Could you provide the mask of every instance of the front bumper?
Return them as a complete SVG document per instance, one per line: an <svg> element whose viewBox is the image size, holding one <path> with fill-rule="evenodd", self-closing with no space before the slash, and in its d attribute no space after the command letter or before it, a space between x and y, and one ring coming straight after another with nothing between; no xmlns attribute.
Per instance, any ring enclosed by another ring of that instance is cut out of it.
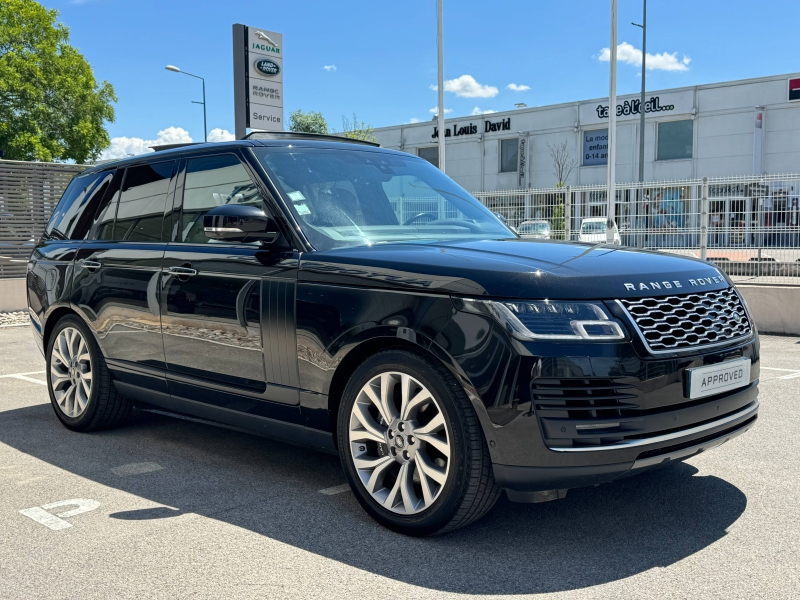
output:
<svg viewBox="0 0 800 600"><path fill-rule="evenodd" d="M639 452L633 460L603 464L554 467L538 467L494 464L494 479L501 488L518 492L531 492L574 488L595 485L641 473L654 467L685 459L720 445L747 431L756 423L759 401L755 399L743 409L721 419L647 440L635 440L628 444L628 448L638 448ZM602 453L604 450L580 448L581 453ZM741 393L748 396L752 395L754 388Z"/></svg>

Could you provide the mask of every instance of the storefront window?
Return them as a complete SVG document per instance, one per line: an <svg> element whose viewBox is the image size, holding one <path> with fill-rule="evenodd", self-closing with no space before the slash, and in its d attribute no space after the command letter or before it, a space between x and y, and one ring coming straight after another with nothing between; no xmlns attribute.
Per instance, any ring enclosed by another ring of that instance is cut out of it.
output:
<svg viewBox="0 0 800 600"><path fill-rule="evenodd" d="M658 123L657 146L657 161L668 160L688 159L692 158L693 138L693 120L685 120L683 121L671 121Z"/></svg>
<svg viewBox="0 0 800 600"><path fill-rule="evenodd" d="M425 147L418 149L418 156L429 162L433 165L438 168L439 166L438 147Z"/></svg>
<svg viewBox="0 0 800 600"><path fill-rule="evenodd" d="M518 149L519 143L518 139L506 139L500 141L500 173L509 173L517 171L518 161Z"/></svg>

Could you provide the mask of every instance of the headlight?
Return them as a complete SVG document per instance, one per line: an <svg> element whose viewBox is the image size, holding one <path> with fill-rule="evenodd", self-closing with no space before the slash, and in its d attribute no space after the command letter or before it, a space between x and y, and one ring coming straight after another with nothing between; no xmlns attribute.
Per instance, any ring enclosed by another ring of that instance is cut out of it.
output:
<svg viewBox="0 0 800 600"><path fill-rule="evenodd" d="M624 339L625 335L619 324L611 319L600 303L552 301L545 300L529 301L505 302L471 299L464 299L464 311L488 315L505 327L514 338L527 341L550 340L595 340L599 341Z"/></svg>

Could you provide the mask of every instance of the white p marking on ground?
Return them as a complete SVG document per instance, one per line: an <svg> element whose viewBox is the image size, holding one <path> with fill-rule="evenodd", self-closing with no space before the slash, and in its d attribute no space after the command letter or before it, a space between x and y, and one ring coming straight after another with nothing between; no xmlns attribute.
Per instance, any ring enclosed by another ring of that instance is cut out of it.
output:
<svg viewBox="0 0 800 600"><path fill-rule="evenodd" d="M78 498L56 502L44 505L40 507L35 507L19 510L20 513L47 527L52 530L56 531L72 527L72 524L62 519L67 518L91 511L99 507L100 503L91 499L82 499ZM55 514L55 515L47 511L66 506L77 506L74 509Z"/></svg>

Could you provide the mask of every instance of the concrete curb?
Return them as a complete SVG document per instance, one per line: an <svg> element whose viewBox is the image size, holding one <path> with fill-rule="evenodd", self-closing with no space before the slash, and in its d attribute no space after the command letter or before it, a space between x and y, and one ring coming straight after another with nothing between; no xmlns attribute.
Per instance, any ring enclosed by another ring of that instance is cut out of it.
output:
<svg viewBox="0 0 800 600"><path fill-rule="evenodd" d="M760 333L772 333L777 334L800 335L800 286L736 285L746 302Z"/></svg>

